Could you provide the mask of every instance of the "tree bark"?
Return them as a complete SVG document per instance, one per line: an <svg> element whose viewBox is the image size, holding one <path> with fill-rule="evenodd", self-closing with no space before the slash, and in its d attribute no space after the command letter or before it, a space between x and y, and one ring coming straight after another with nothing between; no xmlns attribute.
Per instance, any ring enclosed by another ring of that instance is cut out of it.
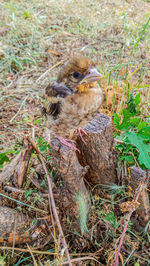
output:
<svg viewBox="0 0 150 266"><path fill-rule="evenodd" d="M137 216L135 220L136 220L136 224L137 228L144 227L150 219L150 203L149 194L147 189L150 181L150 171L145 171L140 168L133 166L134 167L130 167L130 182L129 184L132 189L132 193L134 196L135 192L141 184L144 184L144 189L141 193L139 199L140 205L138 209L136 210L136 214Z"/></svg>
<svg viewBox="0 0 150 266"><path fill-rule="evenodd" d="M84 175L91 182L94 184L107 184L116 183L117 179L116 166L117 160L117 156L113 146L114 141L113 137L111 120L108 116L99 114L84 128L88 133L85 139L86 144L77 136L77 147L80 151L80 153L75 151L64 145L56 138L52 140L51 144L52 152L52 163L55 170L55 181L59 181L57 182L56 187L60 180L63 180L64 184L59 193L59 203L63 205L59 205L59 209L71 217L72 224L74 229L79 232L79 220L81 217L81 205L84 210L82 213L86 212L88 210L89 202L89 197L87 189L84 180ZM58 200L57 203L58 206Z"/></svg>
<svg viewBox="0 0 150 266"><path fill-rule="evenodd" d="M14 178L19 188L21 188L23 184L26 177L26 175L28 167L29 161L31 156L32 148L31 144L24 138L23 141L23 150L21 152L21 158L18 164L15 172L14 173Z"/></svg>
<svg viewBox="0 0 150 266"><path fill-rule="evenodd" d="M78 157L80 163L83 167L87 165L89 166L88 173L87 171L86 177L88 181L94 184L105 184L109 185L117 182L117 174L116 170L117 164L117 153L114 148L114 140L113 136L111 118L107 116L102 114L98 114L92 121L88 123L84 130L89 134L85 138L86 144L82 141L80 137L77 138L77 147L81 152Z"/></svg>
<svg viewBox="0 0 150 266"><path fill-rule="evenodd" d="M21 188L25 179L27 171L28 165L30 159L32 148L32 147L28 141L24 138L23 141L23 148L21 152L12 160L10 164L6 166L0 175L0 184L6 183L7 181L7 184L12 176L13 176L13 179L20 189Z"/></svg>
<svg viewBox="0 0 150 266"><path fill-rule="evenodd" d="M28 217L22 213L15 210L11 208L7 207L0 206L0 243L6 243L11 245L27 243L36 240L41 233L41 236L45 229L45 225L40 222L36 224L33 227L32 223L32 219Z"/></svg>
<svg viewBox="0 0 150 266"><path fill-rule="evenodd" d="M78 195L82 195L85 201L85 204L88 200L88 192L84 183L83 179L87 171L87 167L85 166L86 167L81 166L79 162L75 151L64 145L57 139L53 139L51 143L52 153L52 157L53 165L55 169L56 176L59 181L63 179L64 185L61 190L60 196L60 200L62 203L66 213L67 214L71 215L69 216L74 216L78 214L79 209L77 201L77 197Z"/></svg>

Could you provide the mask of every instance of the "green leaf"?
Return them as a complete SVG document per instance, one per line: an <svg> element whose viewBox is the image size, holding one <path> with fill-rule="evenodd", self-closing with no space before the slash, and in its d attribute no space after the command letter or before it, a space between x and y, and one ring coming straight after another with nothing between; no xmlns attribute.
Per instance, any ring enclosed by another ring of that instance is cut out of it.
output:
<svg viewBox="0 0 150 266"><path fill-rule="evenodd" d="M42 118L40 118L36 120L33 122L34 125L39 124L41 124L42 120Z"/></svg>
<svg viewBox="0 0 150 266"><path fill-rule="evenodd" d="M122 157L121 155L121 160L124 160L128 163L134 163L134 161L133 156L129 155L123 155Z"/></svg>
<svg viewBox="0 0 150 266"><path fill-rule="evenodd" d="M34 217L31 224L33 226L37 221L38 220Z"/></svg>
<svg viewBox="0 0 150 266"><path fill-rule="evenodd" d="M43 140L44 139L40 137L37 142L39 146L41 152L42 151L48 151L46 150L50 149L50 147L47 141Z"/></svg>
<svg viewBox="0 0 150 266"><path fill-rule="evenodd" d="M120 124L118 128L121 130L127 130L130 126L130 119L129 118L134 116L135 114L136 113L131 113L127 108L123 110L123 120L121 124Z"/></svg>
<svg viewBox="0 0 150 266"><path fill-rule="evenodd" d="M9 162L9 157L4 154L6 153L1 153L0 156L0 170L3 166L4 162Z"/></svg>
<svg viewBox="0 0 150 266"><path fill-rule="evenodd" d="M144 137L142 138L145 138L146 141L147 139L150 143L150 127L148 126L147 126L140 131L139 132L140 135Z"/></svg>
<svg viewBox="0 0 150 266"><path fill-rule="evenodd" d="M143 164L146 168L150 169L150 155L149 157L150 150L150 146L144 143L143 140L144 140L142 136L141 138L141 135L137 133L133 132L126 132L125 135L128 139L132 145L133 145L137 148L139 152L139 156L138 159L141 165Z"/></svg>
<svg viewBox="0 0 150 266"><path fill-rule="evenodd" d="M27 199L31 194L32 196L33 191L34 192L36 191L32 189L27 190L24 194L25 198Z"/></svg>
<svg viewBox="0 0 150 266"><path fill-rule="evenodd" d="M43 138L41 136L37 141L38 145L40 145L43 140Z"/></svg>
<svg viewBox="0 0 150 266"><path fill-rule="evenodd" d="M130 122L129 120L131 126L138 126L140 122L141 119L137 117L130 118Z"/></svg>
<svg viewBox="0 0 150 266"><path fill-rule="evenodd" d="M113 226L115 226L115 217L114 212L111 212L107 214L106 213L105 220L111 224Z"/></svg>
<svg viewBox="0 0 150 266"><path fill-rule="evenodd" d="M6 265L5 261L5 257L2 257L0 254L0 266L5 266Z"/></svg>
<svg viewBox="0 0 150 266"><path fill-rule="evenodd" d="M116 128L118 128L119 124L119 117L117 113L115 113L114 116L114 124L116 124Z"/></svg>
<svg viewBox="0 0 150 266"><path fill-rule="evenodd" d="M133 265L136 266L140 266L140 265L138 261Z"/></svg>
<svg viewBox="0 0 150 266"><path fill-rule="evenodd" d="M137 128L138 130L139 131L145 128L147 124L145 121L141 121L143 122L140 122Z"/></svg>
<svg viewBox="0 0 150 266"><path fill-rule="evenodd" d="M24 11L24 16L26 19L30 17L30 13L28 11Z"/></svg>
<svg viewBox="0 0 150 266"><path fill-rule="evenodd" d="M141 101L141 97L140 99L141 93L138 93L135 97L135 102L134 100L136 107L137 107Z"/></svg>
<svg viewBox="0 0 150 266"><path fill-rule="evenodd" d="M134 94L130 94L129 98L127 102L127 109L128 109L130 113L132 113L136 114L136 108L135 99L133 95Z"/></svg>
<svg viewBox="0 0 150 266"><path fill-rule="evenodd" d="M147 22L144 24L141 32L139 35L139 36L133 47L133 49L131 53L132 56L133 54L133 53L137 46L141 40L143 36L144 35L146 30L148 27L150 22L150 18L148 18Z"/></svg>

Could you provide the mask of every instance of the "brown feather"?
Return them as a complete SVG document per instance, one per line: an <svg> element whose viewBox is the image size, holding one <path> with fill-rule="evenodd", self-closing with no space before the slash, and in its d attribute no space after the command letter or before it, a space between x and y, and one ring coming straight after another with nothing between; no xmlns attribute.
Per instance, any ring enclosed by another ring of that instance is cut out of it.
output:
<svg viewBox="0 0 150 266"><path fill-rule="evenodd" d="M56 83L46 88L46 92L47 102L45 107L47 115L47 125L51 137L60 136L68 138L78 127L84 127L98 112L99 108L102 103L103 99L103 93L97 82L85 84L80 84L80 80L73 78L73 73L78 72L84 76L88 73L90 67L95 67L94 63L88 58L83 56L76 56L67 63L64 67L60 72Z"/></svg>

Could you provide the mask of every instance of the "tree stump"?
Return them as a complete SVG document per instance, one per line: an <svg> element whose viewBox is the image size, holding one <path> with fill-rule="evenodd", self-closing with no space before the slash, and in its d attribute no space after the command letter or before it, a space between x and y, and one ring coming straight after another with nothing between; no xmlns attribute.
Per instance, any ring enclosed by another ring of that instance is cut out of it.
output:
<svg viewBox="0 0 150 266"><path fill-rule="evenodd" d="M94 184L105 184L109 185L117 182L117 174L116 170L117 164L117 153L114 148L114 141L112 129L112 125L111 118L107 116L102 114L98 114L92 121L88 123L84 130L89 134L85 138L86 144L82 141L80 137L77 138L77 148L81 151L80 155L78 152L78 158L80 163L83 167L87 165L89 166L88 172L86 173L86 177L88 181Z"/></svg>
<svg viewBox="0 0 150 266"><path fill-rule="evenodd" d="M57 139L53 139L51 143L52 153L52 159L56 174L56 178L59 179L59 177L62 181L63 179L64 185L61 190L60 195L60 202L62 202L63 206L64 209L66 214L69 214L69 216L76 216L79 210L79 207L77 201L77 196L79 195L83 196L83 200L85 200L85 205L88 201L88 192L85 186L83 178L84 178L85 174L87 171L87 167L85 166L86 167L81 166L79 162L75 151L64 145Z"/></svg>
<svg viewBox="0 0 150 266"><path fill-rule="evenodd" d="M32 223L32 219L28 217L22 213L15 210L11 208L7 207L0 206L0 243L6 243L12 245L10 246L17 244L21 244L35 241L38 237L39 236L41 236L44 231L46 227L45 226L42 222L35 223L33 227Z"/></svg>
<svg viewBox="0 0 150 266"><path fill-rule="evenodd" d="M130 177L131 179L129 185L131 186L133 195L134 195L135 192L141 184L144 184L144 188L140 195L139 199L140 205L136 212L137 217L136 218L136 222L137 228L140 228L140 226L144 228L147 222L149 221L150 217L150 203L149 194L147 190L150 180L150 171L148 172L145 171L140 168L133 166L134 167L130 167Z"/></svg>
<svg viewBox="0 0 150 266"><path fill-rule="evenodd" d="M14 239L15 242L14 243L23 242L24 242L23 240L24 238L25 242L29 242L30 241L28 232L27 231L29 224L29 218L28 220L26 216L21 213L17 212L17 211L7 207L0 206L0 214L1 212L0 219L0 243L7 241L7 242L12 244Z"/></svg>
<svg viewBox="0 0 150 266"><path fill-rule="evenodd" d="M60 141L56 138L51 141L52 155L52 164L55 169L55 180L63 180L64 184L59 193L59 204L62 203L62 206L59 207L63 212L71 217L72 223L74 224L73 228L79 232L78 219L80 217L81 207L79 201L81 200L82 207L88 211L89 197L88 192L85 185L84 180L84 175L91 182L94 184L107 184L116 183L117 179L116 167L117 159L116 153L113 146L114 141L113 137L111 120L108 116L99 114L84 128L88 133L85 140L86 144L78 137L77 140L77 146L80 151L80 153L73 150L60 143Z"/></svg>

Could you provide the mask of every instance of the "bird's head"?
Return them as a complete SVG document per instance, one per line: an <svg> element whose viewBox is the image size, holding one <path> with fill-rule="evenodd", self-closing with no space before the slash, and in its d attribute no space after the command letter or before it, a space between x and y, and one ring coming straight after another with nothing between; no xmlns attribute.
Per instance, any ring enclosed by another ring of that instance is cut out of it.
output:
<svg viewBox="0 0 150 266"><path fill-rule="evenodd" d="M87 91L91 88L93 88L97 86L97 81L100 80L101 76L101 75L96 68L94 62L88 58L87 57L78 55L79 56L74 56L63 68L60 72L58 76L57 82L65 84L68 88L69 87L75 91L79 92L83 92Z"/></svg>

